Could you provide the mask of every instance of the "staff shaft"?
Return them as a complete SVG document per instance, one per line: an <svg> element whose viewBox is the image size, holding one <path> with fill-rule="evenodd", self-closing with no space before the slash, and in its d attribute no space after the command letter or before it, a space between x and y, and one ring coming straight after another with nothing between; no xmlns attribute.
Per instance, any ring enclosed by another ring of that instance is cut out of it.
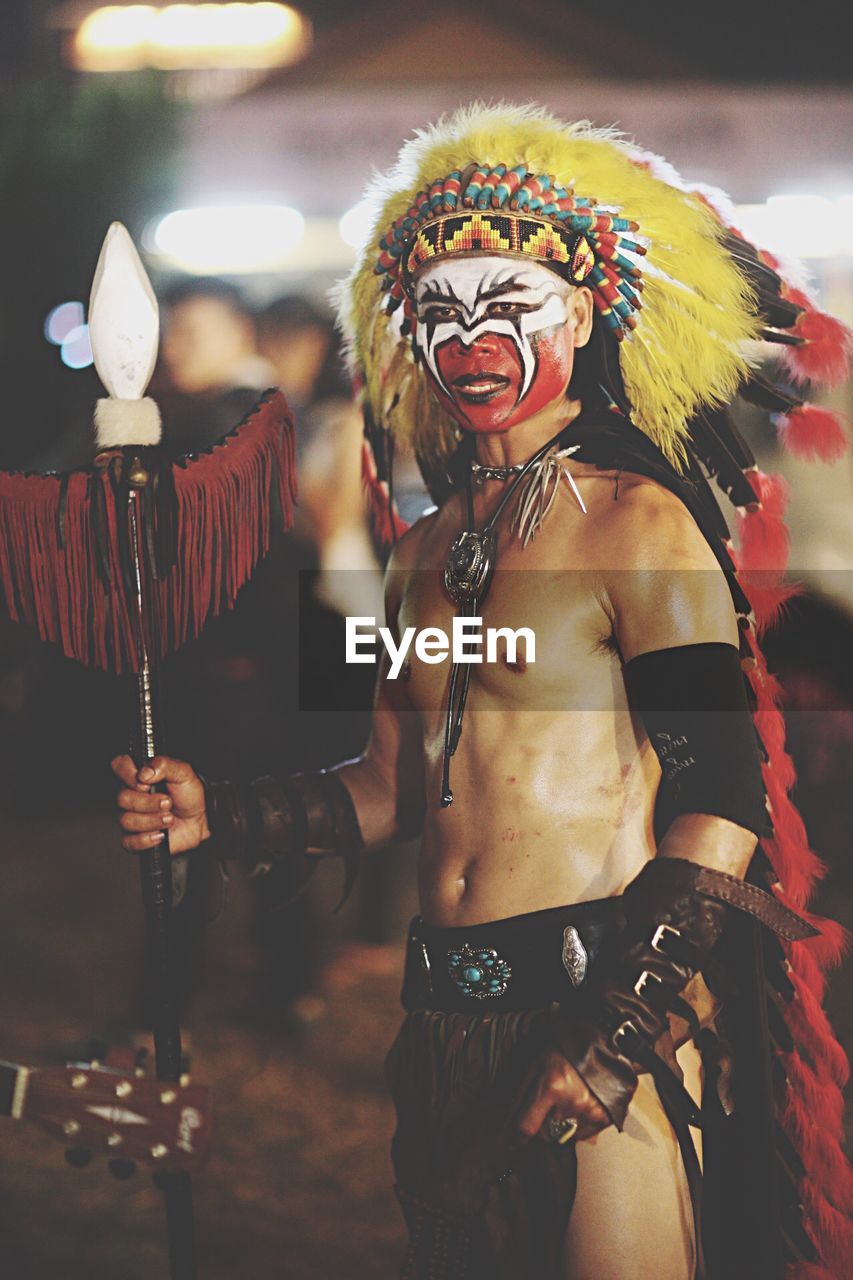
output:
<svg viewBox="0 0 853 1280"><path fill-rule="evenodd" d="M161 843L142 855L140 862L142 895L146 918L148 964L151 984L152 1017L157 1078L176 1082L181 1076L182 1058L179 1015L176 1003L172 953L172 872L167 833ZM145 548L149 541L143 526L144 509L139 488L130 490L128 505L129 537L132 560L138 662L137 687L137 737L147 763L158 753L154 674L149 646L150 626L150 603L145 592L148 577L144 569ZM170 1280L195 1280L196 1274L191 1180L187 1174L162 1174L158 1180L165 1194Z"/></svg>

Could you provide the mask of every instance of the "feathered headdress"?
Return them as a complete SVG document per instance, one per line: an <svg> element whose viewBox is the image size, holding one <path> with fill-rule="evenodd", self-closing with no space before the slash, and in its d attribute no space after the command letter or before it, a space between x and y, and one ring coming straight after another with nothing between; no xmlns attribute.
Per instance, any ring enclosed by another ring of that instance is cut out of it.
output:
<svg viewBox="0 0 853 1280"><path fill-rule="evenodd" d="M688 186L667 163L638 149L611 130L561 122L539 107L503 105L462 109L404 144L394 168L371 184L366 199L373 208L372 232L350 277L338 290L339 317L363 400L367 430L365 480L378 521L390 534L404 526L387 514L394 439L412 444L430 489L446 470L457 445L457 428L433 394L408 338L416 322L406 277L427 252L447 251L446 240L468 218L467 241L496 252L532 253L571 279L572 250L583 236L593 261L584 282L592 288L600 327L614 348L632 419L679 470L687 470L692 453L712 472L738 507L758 509L760 501L742 474L755 466L725 409L739 393L777 416L782 443L801 456L836 458L846 445L846 434L834 415L805 405L792 387L775 387L753 372L746 354L752 339L782 344L784 371L790 383L839 381L850 354L850 332L839 322L818 312L806 293L788 283L777 260L748 243L733 226L733 211L721 194ZM544 251L539 237L518 229L521 222L547 233Z"/></svg>

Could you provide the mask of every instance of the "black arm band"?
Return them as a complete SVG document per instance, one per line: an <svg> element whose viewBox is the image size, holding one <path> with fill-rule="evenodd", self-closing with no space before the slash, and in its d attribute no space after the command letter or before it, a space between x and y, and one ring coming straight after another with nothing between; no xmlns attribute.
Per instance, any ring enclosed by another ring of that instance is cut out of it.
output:
<svg viewBox="0 0 853 1280"><path fill-rule="evenodd" d="M320 855L340 855L345 867L344 891L337 911L349 895L356 877L364 843L351 795L336 771L296 774L282 781L266 776L250 782L205 782L208 826L221 860L239 862L251 877L270 871L274 867L287 875L288 887L285 898L295 896L314 872Z"/></svg>
<svg viewBox="0 0 853 1280"><path fill-rule="evenodd" d="M702 643L658 650L640 655L625 664L624 677L629 704L639 715L660 762L662 774L655 819L657 835L661 836L676 817L689 813L709 814L727 819L761 837L768 828L757 736L749 709L738 650L726 643Z"/></svg>

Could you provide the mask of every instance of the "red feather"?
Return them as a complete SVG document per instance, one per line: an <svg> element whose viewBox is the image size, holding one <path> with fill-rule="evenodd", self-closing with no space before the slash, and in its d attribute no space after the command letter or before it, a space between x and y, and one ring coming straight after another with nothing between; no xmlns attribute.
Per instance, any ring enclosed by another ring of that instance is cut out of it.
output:
<svg viewBox="0 0 853 1280"><path fill-rule="evenodd" d="M851 358L853 354L853 331L835 317L816 309L804 293L793 289L786 294L790 301L806 308L793 329L793 335L805 340L802 346L785 346L779 356L779 360L796 383L810 382L831 388L843 383L849 374Z"/></svg>
<svg viewBox="0 0 853 1280"><path fill-rule="evenodd" d="M849 443L847 431L838 416L830 411L810 404L805 404L790 411L776 420L777 433L782 444L793 456L806 461L820 460L831 463L837 461L847 450Z"/></svg>
<svg viewBox="0 0 853 1280"><path fill-rule="evenodd" d="M779 583L777 574L753 573L742 572L739 580L749 600L756 622L759 635L776 625L782 617L789 602L801 593L802 585L795 583Z"/></svg>
<svg viewBox="0 0 853 1280"><path fill-rule="evenodd" d="M757 570L781 575L788 563L790 536L783 517L788 497L788 487L782 476L765 474L757 470L747 474L757 497L755 509L738 510L738 527L740 542L739 564L747 573Z"/></svg>
<svg viewBox="0 0 853 1280"><path fill-rule="evenodd" d="M410 526L402 519L391 497L388 482L379 478L373 451L369 443L365 438L362 447L362 481L365 492L371 526L374 536L382 547L392 547Z"/></svg>

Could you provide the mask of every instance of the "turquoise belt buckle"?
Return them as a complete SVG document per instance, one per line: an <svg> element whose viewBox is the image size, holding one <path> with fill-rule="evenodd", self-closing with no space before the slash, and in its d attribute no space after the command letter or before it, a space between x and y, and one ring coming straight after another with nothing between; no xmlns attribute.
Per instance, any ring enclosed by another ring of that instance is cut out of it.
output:
<svg viewBox="0 0 853 1280"><path fill-rule="evenodd" d="M507 990L512 974L511 966L492 948L473 948L467 943L460 948L450 948L447 953L448 974L464 996L480 999L497 998L504 995Z"/></svg>

